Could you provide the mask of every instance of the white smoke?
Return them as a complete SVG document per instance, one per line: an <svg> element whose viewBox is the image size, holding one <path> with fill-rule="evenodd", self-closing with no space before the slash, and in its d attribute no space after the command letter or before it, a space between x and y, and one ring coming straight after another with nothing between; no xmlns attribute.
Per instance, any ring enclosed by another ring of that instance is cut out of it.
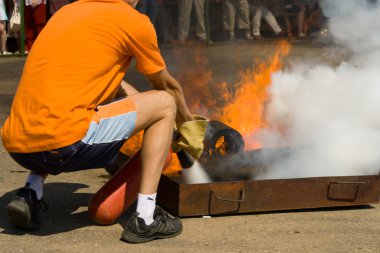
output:
<svg viewBox="0 0 380 253"><path fill-rule="evenodd" d="M306 64L307 60L303 59L302 64L298 63L293 65L291 70L277 72L272 77L272 84L269 89L272 99L268 107L268 120L285 134L285 140L291 147L298 147L299 151L275 166L261 178L284 178L318 176L341 176L378 174L380 167L380 27L380 5L376 1L356 0L326 0L320 2L324 12L328 19L328 29L337 48L347 49L350 53L350 57L336 64L336 58L334 66L327 64Z"/></svg>

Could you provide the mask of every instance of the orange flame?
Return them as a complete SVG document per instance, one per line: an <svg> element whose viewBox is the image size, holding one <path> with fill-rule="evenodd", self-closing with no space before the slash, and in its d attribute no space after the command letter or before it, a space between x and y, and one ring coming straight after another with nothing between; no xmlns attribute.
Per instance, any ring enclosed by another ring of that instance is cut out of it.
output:
<svg viewBox="0 0 380 253"><path fill-rule="evenodd" d="M239 73L239 80L235 85L230 85L225 82L213 83L212 71L207 67L208 61L198 51L195 55L195 63L191 65L187 64L183 67L184 71L180 73L179 81L184 87L184 92L191 111L198 114L204 115L214 120L218 120L226 124L235 129L242 134L245 142L245 147L247 150L260 148L262 146L253 137L261 128L268 127L265 121L265 105L270 99L267 93L267 89L271 83L271 74L281 69L283 65L282 58L288 54L290 49L290 44L283 40L276 48L274 54L265 62L258 63L254 66Z"/></svg>
<svg viewBox="0 0 380 253"><path fill-rule="evenodd" d="M162 174L167 175L174 176L179 174L177 173L181 171L181 166L178 158L176 154L174 153L172 153L171 160L170 159L170 164L163 170Z"/></svg>
<svg viewBox="0 0 380 253"><path fill-rule="evenodd" d="M120 151L122 153L129 157L132 157L141 149L144 131L141 131L126 141L121 148ZM171 159L169 165L165 167L162 173L165 175L170 175L172 176L177 175L181 168L179 160L176 154L172 152Z"/></svg>
<svg viewBox="0 0 380 253"><path fill-rule="evenodd" d="M129 157L133 157L135 153L136 153L141 149L144 131L140 131L140 132L136 134L127 140L123 145L119 151Z"/></svg>
<svg viewBox="0 0 380 253"><path fill-rule="evenodd" d="M267 92L267 89L271 83L271 74L281 69L282 65L281 59L288 54L290 47L289 43L283 42L277 47L273 56L269 62L260 63L256 66L241 72L240 75L240 84L237 89L233 100L222 109L222 116L218 119L241 133L245 141L245 148L247 150L260 148L261 144L251 138L258 130L267 127L264 117L265 111L265 105L270 99Z"/></svg>
<svg viewBox="0 0 380 253"><path fill-rule="evenodd" d="M225 136L222 136L216 141L215 146L215 150L219 155L223 156L227 154L227 150L226 150L227 148L226 143L224 137Z"/></svg>
<svg viewBox="0 0 380 253"><path fill-rule="evenodd" d="M239 73L240 78L236 85L235 91L230 87L235 87L224 82L214 83L213 80L212 72L208 67L208 60L198 50L195 54L195 61L191 64L185 61L181 61L184 65L179 67L182 71L179 74L178 80L183 86L184 93L186 97L188 105L192 112L209 117L211 119L221 121L240 132L244 138L246 150L261 148L261 144L251 137L259 130L268 126L265 120L265 104L270 100L267 89L271 83L271 75L282 68L282 58L288 54L290 49L290 44L284 41L277 46L273 55L267 62L259 63L255 66ZM142 131L125 143L121 149L121 152L131 157L141 148L143 133ZM176 174L182 169L177 156L173 153L170 165L164 169L163 174L168 175ZM222 153L225 148L223 139L219 139L217 144Z"/></svg>

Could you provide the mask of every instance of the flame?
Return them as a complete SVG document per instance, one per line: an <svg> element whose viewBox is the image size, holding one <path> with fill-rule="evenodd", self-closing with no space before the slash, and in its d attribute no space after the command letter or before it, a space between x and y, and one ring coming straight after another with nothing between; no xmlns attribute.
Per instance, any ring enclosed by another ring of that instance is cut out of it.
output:
<svg viewBox="0 0 380 253"><path fill-rule="evenodd" d="M140 132L131 137L126 141L125 142L119 151L129 157L133 157L135 153L136 153L141 149L144 132L145 131L140 131Z"/></svg>
<svg viewBox="0 0 380 253"><path fill-rule="evenodd" d="M128 156L128 157L132 157L141 149L144 131L140 131L140 132L133 136L124 143L120 150L120 152ZM169 165L165 167L162 173L165 175L172 175L170 176L178 175L178 173L181 169L180 163L176 154L172 153Z"/></svg>
<svg viewBox="0 0 380 253"><path fill-rule="evenodd" d="M197 49L194 54L194 58L190 62L186 61L184 55L178 55L179 61L182 64L179 68L180 70L177 78L183 89L186 99L187 104L191 111L201 115L209 116L218 114L218 109L226 105L226 104L229 99L228 89L228 85L226 82L214 83L212 72L208 66L208 59L202 55L200 49Z"/></svg>
<svg viewBox="0 0 380 253"><path fill-rule="evenodd" d="M181 171L181 166L178 158L176 154L174 153L172 153L171 159L169 165L163 170L162 174L166 175L175 176L179 174L177 173Z"/></svg>
<svg viewBox="0 0 380 253"><path fill-rule="evenodd" d="M271 74L279 70L283 67L282 60L289 52L290 48L290 43L283 41L278 44L273 55L266 62L259 62L252 67L244 70L239 73L238 82L230 85L224 81L214 84L211 70L208 67L208 60L198 52L195 55L195 63L191 65L187 63L183 68L185 71L181 72L179 80L184 87L184 91L190 110L195 113L207 116L211 119L218 120L237 130L243 136L245 143L245 149L248 150L260 148L261 144L254 137L257 131L268 126L265 120L265 106L270 98L267 93L267 89L271 83Z"/></svg>
<svg viewBox="0 0 380 253"><path fill-rule="evenodd" d="M288 54L290 49L290 44L283 40L276 48L273 56L268 61L259 63L251 68L244 70L239 73L239 81L234 85L229 85L226 81L218 82L213 82L212 72L208 67L208 59L202 55L200 50L196 51L194 62L190 63L182 60L178 80L182 84L184 93L191 111L198 114L223 122L238 131L243 136L245 143L245 149L248 150L260 148L262 144L255 140L254 135L262 128L269 127L265 119L265 105L270 99L267 89L271 83L271 74L283 68L282 58ZM141 148L143 133L142 131L128 140L122 147L120 151L131 157ZM177 175L181 168L177 155L173 153L172 158L169 165L164 169L163 174L168 175ZM222 156L226 150L226 144L223 137L217 140L216 147ZM184 59L183 55L179 55L180 59Z"/></svg>
<svg viewBox="0 0 380 253"><path fill-rule="evenodd" d="M282 68L282 58L289 53L290 45L282 41L276 49L274 54L268 62L259 63L256 67L242 71L240 74L240 84L236 90L235 96L232 101L225 106L222 111L222 116L218 119L241 133L245 142L245 149L248 150L260 148L262 145L251 137L259 130L268 126L265 120L265 105L269 100L270 98L267 92L267 89L271 83L271 75Z"/></svg>
<svg viewBox="0 0 380 253"><path fill-rule="evenodd" d="M216 141L215 146L215 151L218 155L225 156L223 155L227 154L227 143L225 141L224 136L222 136Z"/></svg>

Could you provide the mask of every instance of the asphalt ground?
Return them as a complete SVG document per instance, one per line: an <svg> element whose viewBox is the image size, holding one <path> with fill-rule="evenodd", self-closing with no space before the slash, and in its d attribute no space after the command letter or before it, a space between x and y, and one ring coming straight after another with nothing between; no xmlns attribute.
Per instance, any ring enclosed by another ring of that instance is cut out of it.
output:
<svg viewBox="0 0 380 253"><path fill-rule="evenodd" d="M107 173L101 169L63 174L47 178L44 190L44 197L49 206L48 212L43 215L43 227L37 232L22 231L11 227L6 218L5 207L19 187L23 185L28 172L15 163L0 144L0 252L164 252L345 252L380 252L380 208L378 204L358 207L258 213L241 215L234 215L206 218L199 217L182 219L184 229L181 235L172 239L158 240L143 244L134 245L120 241L120 235L128 214L122 215L115 225L101 226L95 224L88 218L87 203L89 199L107 180ZM168 69L177 77L183 73L183 66L190 68L196 66L211 70L215 83L222 80L233 82L240 70L251 66L256 59L265 60L272 54L276 45L274 41L258 42L217 43L209 47L194 45L183 47L162 47L162 53L167 62ZM1 57L0 62L0 127L9 113L12 100L15 93L25 59L17 57ZM327 59L328 52L340 50L333 47L307 41L294 41L288 58L301 62L306 55L318 59L325 59L333 63L334 59ZM149 83L131 66L126 75L125 79L143 91L149 89ZM195 60L196 55L209 62Z"/></svg>

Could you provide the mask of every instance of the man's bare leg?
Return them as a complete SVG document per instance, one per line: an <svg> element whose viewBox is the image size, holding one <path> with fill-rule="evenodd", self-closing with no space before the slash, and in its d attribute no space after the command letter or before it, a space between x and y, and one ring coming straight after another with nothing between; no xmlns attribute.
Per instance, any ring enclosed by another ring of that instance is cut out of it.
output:
<svg viewBox="0 0 380 253"><path fill-rule="evenodd" d="M166 157L167 157L172 138L176 111L175 101L172 95L164 91L150 91L133 95L129 97L136 104L137 116L136 125L132 135L144 129L144 134L141 152L141 162L142 168L140 186L137 202L137 207L138 217L142 218L147 226L154 222L154 213L156 206L156 194L159 181Z"/></svg>
<svg viewBox="0 0 380 253"><path fill-rule="evenodd" d="M138 196L136 212L128 219L121 237L124 241L135 243L140 243L150 241L155 239L170 238L180 234L182 230L182 225L180 219L171 216L159 207L156 207L155 201L158 184L161 174L162 169L168 153L172 137L174 124L176 113L176 109L174 97L165 91L152 91L134 95L130 97L135 103L137 107L137 118L136 127L134 133L145 130L141 153L142 171L140 190Z"/></svg>
<svg viewBox="0 0 380 253"><path fill-rule="evenodd" d="M156 192L164 163L169 151L172 137L176 111L175 102L172 96L166 92L162 91L151 91L147 92L141 93L128 97L136 103L137 111L137 117L136 126L132 134L138 133L140 131L145 129L141 152L142 168L142 174L140 188L140 193L145 194L151 194Z"/></svg>

